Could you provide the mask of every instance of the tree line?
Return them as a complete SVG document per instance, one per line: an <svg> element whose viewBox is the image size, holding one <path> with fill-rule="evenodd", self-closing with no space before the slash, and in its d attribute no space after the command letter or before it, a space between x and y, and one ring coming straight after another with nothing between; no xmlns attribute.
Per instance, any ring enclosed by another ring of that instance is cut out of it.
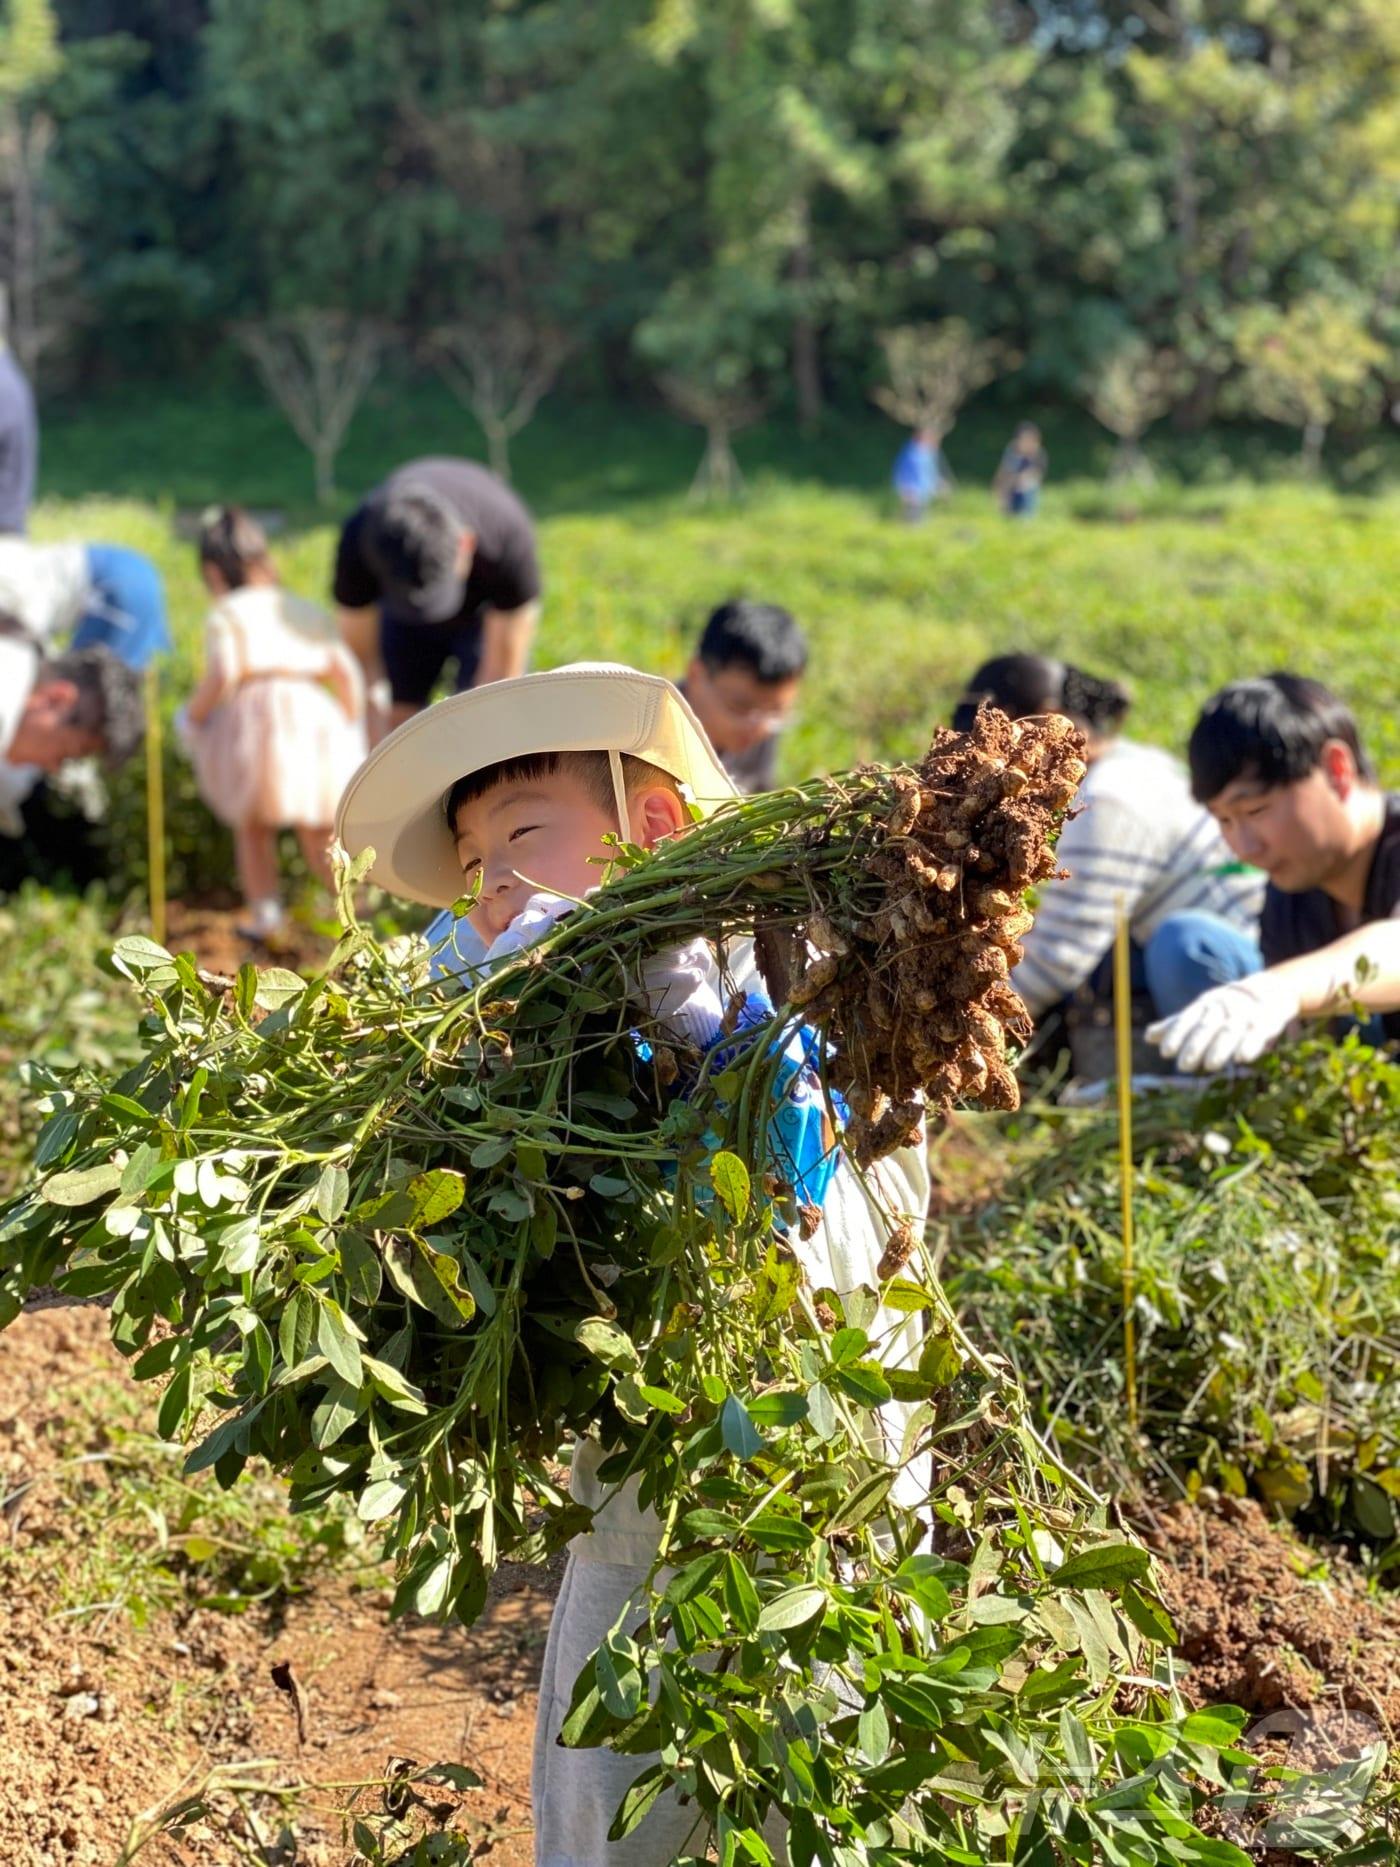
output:
<svg viewBox="0 0 1400 1867"><path fill-rule="evenodd" d="M961 349L955 378L1014 373L1027 395L1087 400L1132 455L1144 426L1168 410L1187 426L1244 410L1293 424L1313 455L1332 420L1373 421L1400 400L1400 10L1389 0L633 0L467 0L9 0L0 6L0 258L13 345L42 381L83 384L151 368L196 380L217 343L242 340L305 433L331 434L387 343L434 364L479 413L499 450L557 378L622 397L661 395L719 439L762 409L785 408L812 426L829 400L884 392L915 413L894 360Z"/></svg>

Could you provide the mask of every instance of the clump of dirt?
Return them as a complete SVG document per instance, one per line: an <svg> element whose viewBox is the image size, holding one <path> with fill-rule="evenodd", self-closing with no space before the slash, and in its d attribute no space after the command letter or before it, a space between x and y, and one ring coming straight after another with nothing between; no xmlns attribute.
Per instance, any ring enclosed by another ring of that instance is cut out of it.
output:
<svg viewBox="0 0 1400 1867"><path fill-rule="evenodd" d="M1357 1572L1341 1557L1323 1563L1317 1552L1281 1531L1254 1501L1221 1498L1205 1509L1178 1503L1158 1513L1146 1535L1160 1557L1159 1578L1180 1635L1179 1653L1188 1663L1187 1690L1200 1703L1229 1703L1257 1713L1328 1707L1361 1714L1392 1741L1400 1730L1400 1607L1370 1599Z"/></svg>
<svg viewBox="0 0 1400 1867"><path fill-rule="evenodd" d="M391 1773L391 1759L467 1765L485 1785L464 1797L436 1790L426 1800L456 1805L449 1821L498 1867L527 1867L530 1860L529 1774L538 1673L558 1572L506 1565L495 1578L487 1611L470 1631L415 1619L389 1620L386 1578L330 1573L305 1595L253 1604L237 1615L189 1601L138 1626L94 1600L77 1613L59 1610L60 1582L78 1566L82 1518L67 1507L68 1485L81 1470L101 1469L108 1431L100 1418L81 1446L72 1441L79 1391L128 1379L101 1308L58 1300L26 1310L0 1340L0 1754L5 1760L6 1793L0 1796L0 1861L7 1867L110 1867L140 1818L204 1781L213 1767L266 1759L265 1779L304 1790L283 1807L276 1797L214 1795L210 1812L141 1849L140 1867L226 1867L264 1856L257 1828L275 1844L285 1824L294 1842L267 1855L301 1867L342 1867L354 1851L341 1837L345 1792L314 1786L371 1781ZM359 1797L357 1813L382 1814L385 1792L371 1788Z"/></svg>
<svg viewBox="0 0 1400 1867"><path fill-rule="evenodd" d="M1055 716L1015 723L993 708L982 708L970 732L938 731L919 767L892 778L896 801L864 866L885 888L878 910L838 929L818 915L806 928L807 942L822 955L809 964L791 999L824 1024L834 1040L831 1080L848 1093L854 1117L846 1138L863 1163L909 1143L920 1128L925 1101L937 1107L968 1100L990 1108L1013 1109L1020 1103L1017 1082L1006 1055L1008 1036L1023 1042L1031 1031L1026 1009L1008 979L1033 918L1024 905L1024 890L1055 873L1052 833L1085 773L1082 738L1068 720Z"/></svg>

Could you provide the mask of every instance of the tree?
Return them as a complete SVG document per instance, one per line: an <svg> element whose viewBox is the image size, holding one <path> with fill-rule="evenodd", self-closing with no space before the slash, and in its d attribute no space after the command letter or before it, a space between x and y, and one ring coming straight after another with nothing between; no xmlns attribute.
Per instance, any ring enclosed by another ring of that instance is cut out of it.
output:
<svg viewBox="0 0 1400 1867"><path fill-rule="evenodd" d="M62 69L57 20L49 0L11 0L7 22L0 36L0 214L3 218L4 258L0 280L7 303L7 329L0 327L27 373L34 374L41 354L59 333L59 322L46 302L46 289L54 280L59 232L45 185L53 138L53 120L45 106L46 88Z"/></svg>
<svg viewBox="0 0 1400 1867"><path fill-rule="evenodd" d="M1116 347L1086 379L1085 396L1092 415L1118 440L1109 471L1110 480L1150 480L1153 476L1151 465L1142 451L1141 438L1148 426L1170 411L1179 389L1180 375L1179 359L1170 350L1155 350L1139 337Z"/></svg>
<svg viewBox="0 0 1400 1867"><path fill-rule="evenodd" d="M335 496L334 465L347 428L377 370L383 347L382 333L372 322L337 312L308 310L258 321L246 321L234 327L234 336L252 359L267 389L313 458L316 498L326 504Z"/></svg>
<svg viewBox="0 0 1400 1867"><path fill-rule="evenodd" d="M566 334L556 327L530 321L526 315L503 308L496 314L437 328L428 338L428 354L458 401L474 415L487 439L489 465L502 479L510 480L509 443L531 420L542 398L552 387L571 346Z"/></svg>
<svg viewBox="0 0 1400 1867"><path fill-rule="evenodd" d="M938 325L901 326L880 335L890 383L875 389L874 399L882 409L907 428L928 428L941 440L951 431L959 411L969 396L996 376L1000 348L997 343L978 339L963 320L949 318Z"/></svg>
<svg viewBox="0 0 1400 1867"><path fill-rule="evenodd" d="M751 276L742 266L717 265L704 279L678 282L637 332L638 349L657 367L657 380L666 399L682 418L705 428L706 446L690 489L692 499L733 498L742 490L743 480L731 446L734 433L756 419L763 409L765 386L782 364L782 300L769 281Z"/></svg>
<svg viewBox="0 0 1400 1867"><path fill-rule="evenodd" d="M1328 429L1341 411L1360 409L1377 386L1375 372L1386 362L1386 352L1351 306L1314 292L1285 310L1260 305L1240 320L1236 351L1245 371L1240 393L1243 406L1260 416L1300 428L1302 436L1301 460L1306 471L1317 471Z"/></svg>

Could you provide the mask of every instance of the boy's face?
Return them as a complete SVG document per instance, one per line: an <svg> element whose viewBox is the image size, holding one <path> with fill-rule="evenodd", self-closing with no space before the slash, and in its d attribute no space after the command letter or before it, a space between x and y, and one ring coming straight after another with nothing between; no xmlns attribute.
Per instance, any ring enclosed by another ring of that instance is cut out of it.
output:
<svg viewBox="0 0 1400 1867"><path fill-rule="evenodd" d="M1289 784L1266 786L1249 779L1238 779L1209 801L1209 807L1233 853L1244 862L1263 870L1281 891L1293 893L1324 886L1351 854L1351 826L1345 801L1357 779L1349 750L1335 742L1324 749L1323 763L1308 776Z"/></svg>
<svg viewBox="0 0 1400 1867"><path fill-rule="evenodd" d="M459 808L454 827L457 853L468 889L480 878L479 901L469 918L477 931L490 945L523 910L531 895L542 891L578 899L602 882L610 850L603 840L618 833L615 812L600 805L592 791L574 773L563 771L535 780L507 781ZM680 799L666 790L649 790L628 801L633 839L647 847L685 825L686 815Z"/></svg>
<svg viewBox="0 0 1400 1867"><path fill-rule="evenodd" d="M686 673L686 693L716 752L722 756L746 752L787 725L794 712L801 684L801 676L766 682L742 665L713 669L697 656Z"/></svg>

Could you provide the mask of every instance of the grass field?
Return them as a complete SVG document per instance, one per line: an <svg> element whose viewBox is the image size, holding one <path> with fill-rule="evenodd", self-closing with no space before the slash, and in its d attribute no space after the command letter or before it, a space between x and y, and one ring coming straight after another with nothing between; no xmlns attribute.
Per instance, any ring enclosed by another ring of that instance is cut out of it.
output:
<svg viewBox="0 0 1400 1867"><path fill-rule="evenodd" d="M1131 730L1177 747L1201 699L1225 678L1287 664L1333 683L1353 702L1389 776L1400 777L1400 593L1400 481L1379 446L1340 463L1331 482L1310 488L1291 478L1287 454L1254 436L1159 443L1158 457L1173 473L1127 517L1101 480L1106 447L1080 424L1047 422L1056 476L1039 519L1021 527L1001 521L984 489L1007 423L997 414L968 419L949 444L965 487L921 530L897 522L883 491L894 431L876 419L846 418L813 443L775 427L741 438L751 493L738 507L696 510L683 497L698 446L695 432L665 420L584 408L539 421L518 447L520 490L540 514L547 600L537 659L542 666L591 654L676 673L709 606L739 592L787 603L811 631L813 674L785 759L788 775L915 748L983 655L1016 646L1056 653L1129 680L1139 700ZM149 551L166 572L182 650L172 685L190 683L203 604L189 545L176 536L176 521L212 498L238 499L285 515L279 550L287 582L311 596L326 596L339 509L323 516L305 503L306 459L271 410L250 399L144 407L133 400L53 417L47 427L39 536L107 538ZM357 491L414 451L476 450L446 395L422 392L373 403L357 423L342 463L341 484Z"/></svg>

